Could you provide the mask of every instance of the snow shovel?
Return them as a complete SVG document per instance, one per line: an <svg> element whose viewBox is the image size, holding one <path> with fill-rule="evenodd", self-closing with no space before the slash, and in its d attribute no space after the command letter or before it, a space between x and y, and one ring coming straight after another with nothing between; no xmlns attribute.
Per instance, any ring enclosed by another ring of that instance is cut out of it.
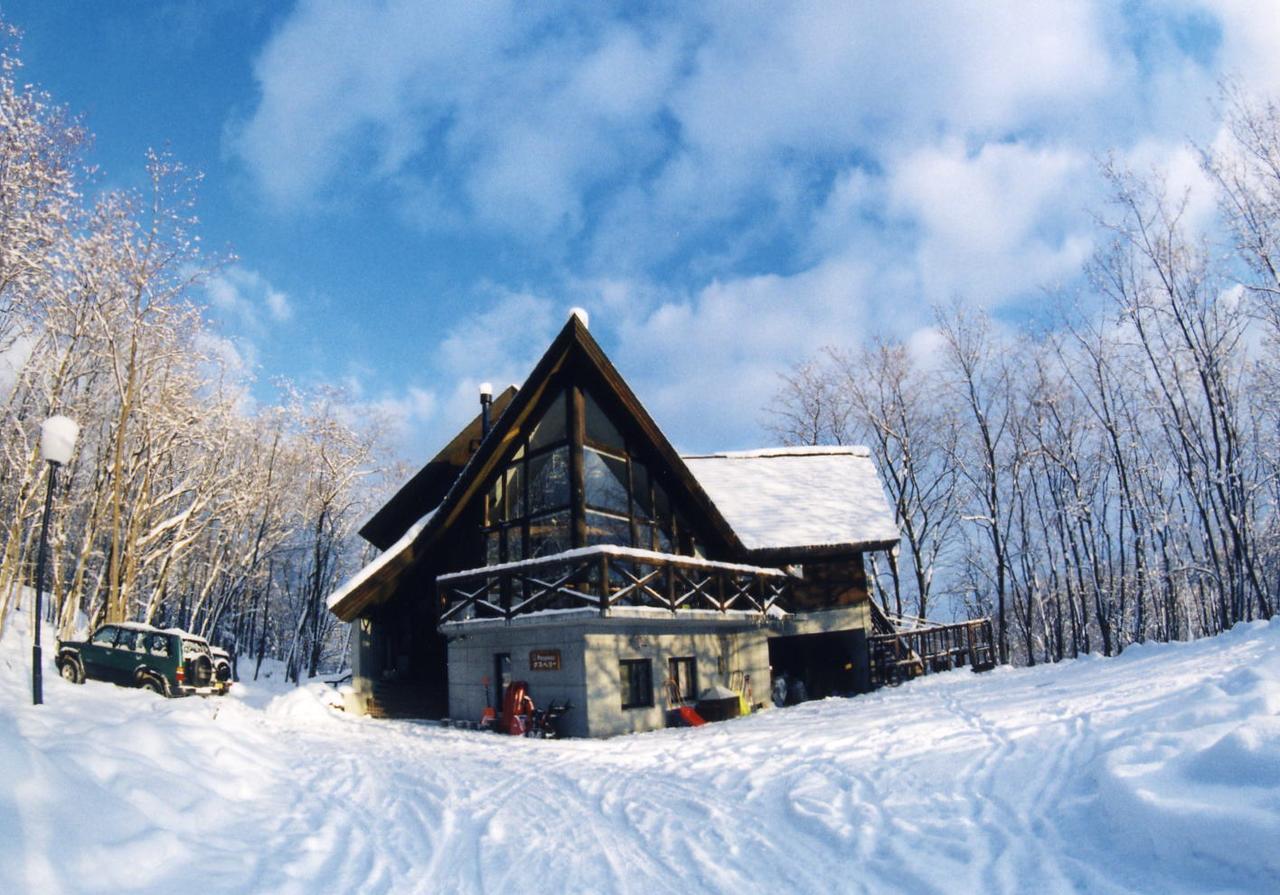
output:
<svg viewBox="0 0 1280 895"><path fill-rule="evenodd" d="M741 671L735 671L731 674L730 687L737 695L739 703L739 716L745 716L751 713L752 709L750 697L750 676Z"/></svg>
<svg viewBox="0 0 1280 895"><path fill-rule="evenodd" d="M482 677L482 685L484 685L486 705L482 712L481 718L479 724L480 730L491 730L495 727L497 719L496 712L492 704L489 687L490 683L490 679L487 674Z"/></svg>

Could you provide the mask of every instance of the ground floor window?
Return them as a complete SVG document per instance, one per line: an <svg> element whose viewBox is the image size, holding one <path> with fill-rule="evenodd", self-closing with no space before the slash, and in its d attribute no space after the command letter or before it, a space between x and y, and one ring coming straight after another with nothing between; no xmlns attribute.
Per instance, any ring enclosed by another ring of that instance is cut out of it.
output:
<svg viewBox="0 0 1280 895"><path fill-rule="evenodd" d="M632 659L619 662L622 708L627 709L653 706L652 663L647 659Z"/></svg>
<svg viewBox="0 0 1280 895"><path fill-rule="evenodd" d="M691 702L696 700L697 693L696 661L693 657L671 658L669 664L669 676L673 699L679 702Z"/></svg>

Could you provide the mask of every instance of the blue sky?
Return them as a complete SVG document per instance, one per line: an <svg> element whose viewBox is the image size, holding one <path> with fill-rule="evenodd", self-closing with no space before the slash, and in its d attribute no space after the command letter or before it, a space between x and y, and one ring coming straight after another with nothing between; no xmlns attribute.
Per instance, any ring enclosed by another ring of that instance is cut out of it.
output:
<svg viewBox="0 0 1280 895"><path fill-rule="evenodd" d="M590 310L592 330L680 449L744 448L769 441L759 425L779 371L827 343L853 343L870 332L901 336L930 351L929 306L960 297L1011 321L1043 311L1045 289L1070 288L1099 238L1091 212L1102 202L1096 159L1107 153L1195 190L1200 182L1188 141L1211 143L1219 128L1211 103L1219 78L1234 74L1259 93L1280 92L1280 20L1274 3L1198 2L909 4L385 2L0 2L0 14L22 29L26 75L82 116L96 138L91 154L106 187L139 183L147 147L163 147L205 175L199 206L206 245L238 256L202 295L233 352L265 383L276 375L347 384L357 399L396 418L400 449L412 460L430 454L474 408L476 383L520 381L575 304Z"/></svg>

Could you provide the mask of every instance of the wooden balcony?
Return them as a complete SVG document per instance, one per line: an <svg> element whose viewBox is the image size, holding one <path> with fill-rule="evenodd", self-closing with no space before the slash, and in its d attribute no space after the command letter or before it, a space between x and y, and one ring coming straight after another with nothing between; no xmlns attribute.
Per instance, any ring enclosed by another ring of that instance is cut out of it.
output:
<svg viewBox="0 0 1280 895"><path fill-rule="evenodd" d="M872 687L894 685L919 676L964 667L977 671L991 670L996 663L993 627L990 618L979 618L951 624L940 624L921 619L899 619L887 616L873 603L873 627L875 632L868 637Z"/></svg>
<svg viewBox="0 0 1280 895"><path fill-rule="evenodd" d="M613 607L628 606L659 608L677 614L683 610L744 611L764 615L787 599L791 578L779 569L725 563L623 547L602 545L576 549L546 557L440 575L437 581L445 622L476 618L511 618L536 612L590 608L607 617Z"/></svg>

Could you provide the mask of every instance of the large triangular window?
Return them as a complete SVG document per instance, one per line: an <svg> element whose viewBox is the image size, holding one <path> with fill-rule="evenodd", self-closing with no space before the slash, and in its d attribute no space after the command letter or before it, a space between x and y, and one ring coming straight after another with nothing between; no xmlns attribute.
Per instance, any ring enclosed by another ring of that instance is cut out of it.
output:
<svg viewBox="0 0 1280 895"><path fill-rule="evenodd" d="M698 551L688 527L673 509L666 490L624 436L622 428L587 390L582 393L581 445L572 443L570 392L562 391L549 400L536 423L525 430L529 433L489 489L485 507L485 561L488 565L556 554L574 547L574 517L581 519L582 545L608 544L674 553ZM583 492L580 505L572 506L571 466L574 449L580 450Z"/></svg>

